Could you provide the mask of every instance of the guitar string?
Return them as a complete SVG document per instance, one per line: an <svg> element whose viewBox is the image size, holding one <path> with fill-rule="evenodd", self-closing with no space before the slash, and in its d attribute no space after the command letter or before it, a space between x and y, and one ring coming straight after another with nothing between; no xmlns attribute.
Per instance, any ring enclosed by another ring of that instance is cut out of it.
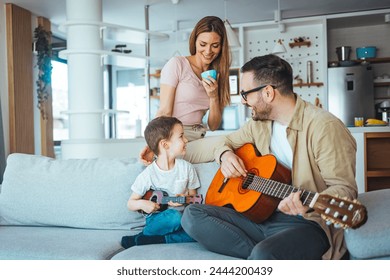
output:
<svg viewBox="0 0 390 280"><path fill-rule="evenodd" d="M302 192L300 197L304 205L309 205L312 201L316 193L302 189L294 187L290 185L279 182L269 179L268 179L249 173L246 181L244 184L247 188L253 185L251 189L276 197L280 198L284 198L293 192L301 190Z"/></svg>

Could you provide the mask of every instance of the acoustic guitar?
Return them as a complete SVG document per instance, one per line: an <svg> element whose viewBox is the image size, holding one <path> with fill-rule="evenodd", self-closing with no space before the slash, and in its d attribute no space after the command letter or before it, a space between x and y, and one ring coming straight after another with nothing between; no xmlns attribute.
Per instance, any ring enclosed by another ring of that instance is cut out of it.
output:
<svg viewBox="0 0 390 280"><path fill-rule="evenodd" d="M143 199L152 201L161 205L161 206L159 211L163 211L167 209L168 207L168 202L171 201L175 203L186 204L201 204L203 201L203 197L201 194L190 196L168 196L168 193L164 191L158 190L148 190L143 197Z"/></svg>
<svg viewBox="0 0 390 280"><path fill-rule="evenodd" d="M248 172L247 177L229 178L224 178L220 168L213 179L206 195L205 203L218 206L225 206L230 207L241 213L254 222L259 223L267 219L277 207L280 201L294 192L301 190L301 200L304 205L308 206L321 214L322 218L328 222L344 228L357 228L366 222L367 216L367 209L357 201L350 201L350 200L300 189L290 185L291 181L291 175L290 170L277 162L275 156L271 155L260 155L252 144L246 144L234 152L242 159Z"/></svg>

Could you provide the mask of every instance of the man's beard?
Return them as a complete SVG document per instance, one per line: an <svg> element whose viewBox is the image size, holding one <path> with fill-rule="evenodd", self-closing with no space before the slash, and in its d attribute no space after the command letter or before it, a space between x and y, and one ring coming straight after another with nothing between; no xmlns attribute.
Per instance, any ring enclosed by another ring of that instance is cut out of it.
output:
<svg viewBox="0 0 390 280"><path fill-rule="evenodd" d="M260 109L256 106L252 106L252 118L254 121L258 121L269 120L269 118L271 111L271 107L268 103L267 105L262 99L261 101L256 104L261 106L259 107L262 107L262 109Z"/></svg>

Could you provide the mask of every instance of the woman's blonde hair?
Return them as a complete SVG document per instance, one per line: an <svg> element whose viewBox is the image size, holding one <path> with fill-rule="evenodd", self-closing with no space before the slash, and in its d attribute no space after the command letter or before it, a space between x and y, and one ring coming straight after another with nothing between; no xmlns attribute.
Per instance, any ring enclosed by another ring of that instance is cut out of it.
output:
<svg viewBox="0 0 390 280"><path fill-rule="evenodd" d="M229 70L231 63L231 56L225 27L223 21L219 17L211 16L206 16L197 23L190 36L189 43L189 50L191 55L196 55L196 40L199 34L207 32L215 32L220 36L221 40L221 51L214 61L210 64L210 69L215 69L219 74L218 84L219 90L219 101L221 109L230 104L230 98L229 75Z"/></svg>

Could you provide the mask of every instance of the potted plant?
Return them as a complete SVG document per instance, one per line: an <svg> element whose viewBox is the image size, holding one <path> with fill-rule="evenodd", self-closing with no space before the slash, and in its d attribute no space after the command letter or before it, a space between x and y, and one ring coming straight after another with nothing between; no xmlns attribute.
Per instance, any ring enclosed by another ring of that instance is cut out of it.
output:
<svg viewBox="0 0 390 280"><path fill-rule="evenodd" d="M41 113L42 118L46 120L48 116L45 110L45 105L51 93L51 81L52 63L51 65L52 51L50 39L51 37L51 32L46 30L40 25L34 29L35 49L37 56L38 78L36 82L38 102L37 106Z"/></svg>

